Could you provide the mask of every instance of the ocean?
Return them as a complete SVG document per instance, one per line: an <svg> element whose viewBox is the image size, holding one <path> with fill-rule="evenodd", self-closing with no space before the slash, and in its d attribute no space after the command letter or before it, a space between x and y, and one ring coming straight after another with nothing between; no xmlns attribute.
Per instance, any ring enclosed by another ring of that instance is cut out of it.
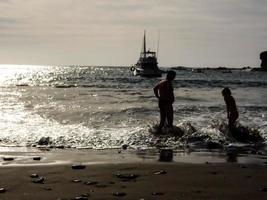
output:
<svg viewBox="0 0 267 200"><path fill-rule="evenodd" d="M153 92L153 86L163 78L144 78L133 75L129 68L125 67L48 66L30 66L0 65L0 146L34 147L42 137L49 137L51 147L109 149L121 148L122 144L134 149L141 148L155 148L159 145L176 149L182 148L189 144L185 140L174 136L156 136L148 130L159 121L159 110ZM191 134L191 138L202 136L203 140L207 140L225 145L237 142L228 139L220 128L227 122L225 104L220 91L225 87L229 87L236 101L240 115L239 123L251 130L257 131L264 139L263 144L267 143L267 73L261 72L253 72L242 70L225 71L221 70L204 70L200 71L184 70L176 70L177 76L173 83L175 96L174 111L174 124L182 128L186 135ZM195 144L201 140L193 139L190 143ZM192 127L196 130L192 133Z"/></svg>

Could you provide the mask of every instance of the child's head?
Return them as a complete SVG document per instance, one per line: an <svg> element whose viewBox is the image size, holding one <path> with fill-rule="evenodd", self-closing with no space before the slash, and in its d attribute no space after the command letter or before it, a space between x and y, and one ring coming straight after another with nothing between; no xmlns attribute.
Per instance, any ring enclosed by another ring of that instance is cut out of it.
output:
<svg viewBox="0 0 267 200"><path fill-rule="evenodd" d="M174 80L175 76L176 76L176 72L172 70L168 71L167 74L166 79L170 81Z"/></svg>
<svg viewBox="0 0 267 200"><path fill-rule="evenodd" d="M222 94L225 98L225 96L230 96L231 94L231 90L227 87L222 90Z"/></svg>

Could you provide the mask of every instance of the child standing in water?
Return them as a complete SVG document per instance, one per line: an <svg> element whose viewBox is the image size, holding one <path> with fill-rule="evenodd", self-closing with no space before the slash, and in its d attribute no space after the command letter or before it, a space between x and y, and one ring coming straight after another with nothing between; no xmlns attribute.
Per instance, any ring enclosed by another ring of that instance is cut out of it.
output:
<svg viewBox="0 0 267 200"><path fill-rule="evenodd" d="M164 126L166 122L166 118L168 127L173 128L173 107L172 105L174 101L174 96L172 82L174 79L176 75L176 72L171 70L168 72L165 80L163 80L157 84L154 88L154 92L155 96L159 99L158 105L160 110L160 121L159 130L161 130Z"/></svg>
<svg viewBox="0 0 267 200"><path fill-rule="evenodd" d="M234 131L233 130L235 127L236 120L238 119L239 115L239 113L238 113L235 100L231 94L231 90L227 87L222 90L222 94L224 98L225 104L226 102L227 116L228 120L228 124L230 131Z"/></svg>

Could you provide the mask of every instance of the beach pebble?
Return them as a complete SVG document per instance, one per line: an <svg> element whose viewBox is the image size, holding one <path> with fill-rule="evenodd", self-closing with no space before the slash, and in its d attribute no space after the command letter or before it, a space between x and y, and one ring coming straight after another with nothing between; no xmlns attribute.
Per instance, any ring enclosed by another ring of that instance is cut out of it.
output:
<svg viewBox="0 0 267 200"><path fill-rule="evenodd" d="M263 187L265 188L260 188L259 191L263 192L267 192L267 187Z"/></svg>
<svg viewBox="0 0 267 200"><path fill-rule="evenodd" d="M108 186L104 184L103 184L96 184L95 187L100 188L104 188Z"/></svg>
<svg viewBox="0 0 267 200"><path fill-rule="evenodd" d="M155 196L164 195L164 193L160 192L152 192L151 194Z"/></svg>
<svg viewBox="0 0 267 200"><path fill-rule="evenodd" d="M81 194L81 197L89 197L91 195L88 193L85 193Z"/></svg>
<svg viewBox="0 0 267 200"><path fill-rule="evenodd" d="M155 175L167 174L168 173L164 170L162 170L154 172Z"/></svg>
<svg viewBox="0 0 267 200"><path fill-rule="evenodd" d="M73 199L74 200L88 200L88 197L78 196Z"/></svg>
<svg viewBox="0 0 267 200"><path fill-rule="evenodd" d="M37 177L39 178L35 178L32 182L34 183L38 183L43 184L45 180L45 178L43 177Z"/></svg>
<svg viewBox="0 0 267 200"><path fill-rule="evenodd" d="M5 193L6 191L6 189L4 188L0 188L0 193Z"/></svg>
<svg viewBox="0 0 267 200"><path fill-rule="evenodd" d="M121 179L125 179L130 180L135 179L140 175L132 174L116 174L116 177Z"/></svg>
<svg viewBox="0 0 267 200"><path fill-rule="evenodd" d="M215 171L212 172L210 172L210 174L217 175L219 173Z"/></svg>
<svg viewBox="0 0 267 200"><path fill-rule="evenodd" d="M78 179L74 179L73 181L72 179L72 182L77 183L83 182L82 181Z"/></svg>
<svg viewBox="0 0 267 200"><path fill-rule="evenodd" d="M87 167L85 165L79 164L74 164L73 166L72 164L72 169L85 169Z"/></svg>
<svg viewBox="0 0 267 200"><path fill-rule="evenodd" d="M114 191L113 196L120 197L126 196L126 193L122 192L115 192Z"/></svg>
<svg viewBox="0 0 267 200"><path fill-rule="evenodd" d="M38 161L42 159L41 158L40 156L37 156L33 157L33 161L34 160Z"/></svg>
<svg viewBox="0 0 267 200"><path fill-rule="evenodd" d="M12 157L3 157L3 160L6 161L13 161L15 159Z"/></svg>
<svg viewBox="0 0 267 200"><path fill-rule="evenodd" d="M51 191L53 189L50 187L44 187L43 189L47 191Z"/></svg>
<svg viewBox="0 0 267 200"><path fill-rule="evenodd" d="M30 177L33 178L38 178L39 176L40 175L33 173L35 174L31 174Z"/></svg>
<svg viewBox="0 0 267 200"><path fill-rule="evenodd" d="M86 185L95 185L99 183L96 181L88 181L83 183Z"/></svg>

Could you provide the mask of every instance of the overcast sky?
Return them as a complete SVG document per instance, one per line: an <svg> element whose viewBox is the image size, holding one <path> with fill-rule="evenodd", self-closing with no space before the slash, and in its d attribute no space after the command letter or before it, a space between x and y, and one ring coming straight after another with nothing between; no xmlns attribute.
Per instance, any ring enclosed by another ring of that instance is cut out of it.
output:
<svg viewBox="0 0 267 200"><path fill-rule="evenodd" d="M28 64L51 65L131 65L136 63L140 52L144 29L146 30L148 42L147 46L156 51L157 49L158 34L160 31L159 66L169 66L216 67L220 66L237 67L251 66L256 67L260 65L259 54L262 50L267 50L267 0L261 0L0 0L0 64Z"/></svg>

